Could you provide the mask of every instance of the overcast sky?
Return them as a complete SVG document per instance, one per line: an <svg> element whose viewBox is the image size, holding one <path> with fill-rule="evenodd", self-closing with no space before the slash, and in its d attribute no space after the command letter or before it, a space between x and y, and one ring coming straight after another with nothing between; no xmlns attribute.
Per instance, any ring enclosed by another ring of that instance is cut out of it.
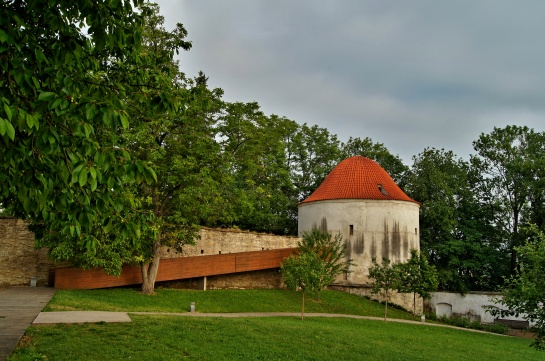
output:
<svg viewBox="0 0 545 361"><path fill-rule="evenodd" d="M226 101L258 102L265 113L284 116L297 122L324 127L344 141L351 137L370 138L385 145L392 153L400 156L408 166L412 164L411 158L427 147L444 148L467 160L473 152L472 143L479 135L510 124L525 125L537 131L545 131L545 0L440 1L436 0L339 0L335 1L257 0L158 0L168 31L179 21L188 31L193 48L179 56L182 71L193 78L201 69L209 78L209 86L224 88Z"/></svg>

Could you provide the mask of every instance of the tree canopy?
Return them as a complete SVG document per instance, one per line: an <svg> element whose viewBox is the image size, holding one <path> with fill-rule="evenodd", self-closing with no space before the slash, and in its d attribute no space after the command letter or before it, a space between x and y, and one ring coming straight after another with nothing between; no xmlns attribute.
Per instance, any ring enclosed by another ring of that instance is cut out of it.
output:
<svg viewBox="0 0 545 361"><path fill-rule="evenodd" d="M493 225L493 213L490 208L483 207L478 188L479 176L468 163L458 158L450 151L431 149L425 149L422 153L415 157L413 166L407 178L407 190L412 197L422 203L420 213L420 229L421 249L439 273L439 289L456 291L465 293L470 290L492 290L501 281L507 270L507 252L503 244L503 239Z"/></svg>
<svg viewBox="0 0 545 361"><path fill-rule="evenodd" d="M454 291L495 290L508 273L516 274L518 263L517 250L524 240L519 231L522 225L533 224L543 231L545 224L545 134L523 126L506 126L481 135L473 143L476 153L465 162L450 151L426 148L416 156L410 169L382 143L354 136L344 143L328 130L316 125L300 124L286 117L264 114L257 102L225 102L222 89L209 89L207 76L201 72L192 78L185 75L173 54L192 47L182 23L166 31L158 6L144 1L61 0L50 3L35 1L5 1L0 4L0 172L0 211L30 220L39 245L48 247L53 259L69 261L81 267L102 267L110 273L119 274L122 264L139 262L149 271L160 245L179 247L194 240L198 226L227 227L278 234L297 234L297 203L307 198L342 159L357 154L377 161L410 196L422 204L420 230L423 253L439 273L440 288Z"/></svg>
<svg viewBox="0 0 545 361"><path fill-rule="evenodd" d="M501 289L503 297L499 302L508 308L504 310L495 309L492 314L498 316L522 316L534 323L535 339L532 346L539 350L545 350L545 239L545 233L534 226L529 226L521 234L526 240L523 244L515 248L518 255L519 266L515 274L510 277L505 285Z"/></svg>
<svg viewBox="0 0 545 361"><path fill-rule="evenodd" d="M296 291L301 291L302 297L302 306L301 319L304 319L305 294L317 294L323 287L324 280L328 283L333 280L326 267L326 263L321 259L317 253L313 252L306 252L296 256L292 254L281 263L281 270L284 284L289 289Z"/></svg>
<svg viewBox="0 0 545 361"><path fill-rule="evenodd" d="M541 217L531 209L536 206L536 211L543 209L543 167L545 160L545 133L537 133L525 126L508 126L504 128L495 128L490 134L482 134L473 144L478 154L472 158L473 165L480 171L483 192L489 195L489 202L497 206L496 223L501 227L500 231L507 236L505 241L511 253L510 266L511 273L515 272L517 260L515 247L520 244L519 227L524 220L523 216L538 222L542 222Z"/></svg>
<svg viewBox="0 0 545 361"><path fill-rule="evenodd" d="M148 216L138 211L137 201L126 186L144 180L150 183L155 180L156 174L149 165L131 158L120 134L129 127L126 96L139 91L141 87L125 78L113 78L108 75L117 62L139 63L142 30L146 9L137 10L143 1L126 2L77 0L73 1L60 0L46 7L42 1L4 2L0 5L0 130L0 198L11 213L32 220L38 239L49 245L60 241L67 245L51 250L55 258L71 258L86 266L102 266L113 272L118 272L127 255L122 249L123 240L137 241L142 230L141 220Z"/></svg>

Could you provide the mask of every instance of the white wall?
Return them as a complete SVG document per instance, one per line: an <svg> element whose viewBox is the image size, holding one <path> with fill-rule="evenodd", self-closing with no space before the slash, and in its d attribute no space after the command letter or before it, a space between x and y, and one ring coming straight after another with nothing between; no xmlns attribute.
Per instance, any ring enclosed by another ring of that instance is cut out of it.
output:
<svg viewBox="0 0 545 361"><path fill-rule="evenodd" d="M435 292L426 303L433 313L439 316L446 316L457 315L467 317L471 319L478 319L482 322L486 323L490 323L494 322L494 318L491 314L486 312L484 306L493 306L501 308L498 304L494 303L495 299L501 298L501 294L497 293L473 292L463 295L458 293L442 292ZM518 320L525 320L521 317L506 317L507 319Z"/></svg>
<svg viewBox="0 0 545 361"><path fill-rule="evenodd" d="M341 233L347 246L347 256L352 259L356 265L343 280L349 283L368 283L368 269L372 264L372 258L376 258L380 262L382 258L387 258L394 262L406 261L410 256L410 249L419 249L419 204L413 202L376 200L328 200L299 204L299 214L298 233L301 237L303 232L315 228L326 229L333 234ZM352 225L353 234L349 233Z"/></svg>

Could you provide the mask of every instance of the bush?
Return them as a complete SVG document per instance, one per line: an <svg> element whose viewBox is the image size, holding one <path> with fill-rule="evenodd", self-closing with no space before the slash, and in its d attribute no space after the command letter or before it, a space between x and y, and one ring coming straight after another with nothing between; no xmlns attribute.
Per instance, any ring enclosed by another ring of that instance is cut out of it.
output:
<svg viewBox="0 0 545 361"><path fill-rule="evenodd" d="M508 327L502 324L483 324L477 320L471 321L469 318L461 316L455 315L450 317L442 316L438 317L437 320L442 323L448 324L453 326L478 330L494 333L503 334L507 334L508 330Z"/></svg>

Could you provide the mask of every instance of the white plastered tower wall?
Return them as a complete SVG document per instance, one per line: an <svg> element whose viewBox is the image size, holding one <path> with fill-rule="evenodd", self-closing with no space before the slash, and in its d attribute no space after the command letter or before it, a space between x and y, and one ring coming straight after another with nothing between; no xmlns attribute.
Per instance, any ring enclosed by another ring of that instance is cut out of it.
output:
<svg viewBox="0 0 545 361"><path fill-rule="evenodd" d="M299 218L298 229L299 238L305 232L316 228L327 231L334 235L341 233L346 246L346 257L353 260L354 265L350 269L350 274L338 276L337 282L353 284L369 284L368 276L373 257L379 262L384 258L389 259L392 263L403 262L410 258L410 251L414 249L420 250L419 229L419 203L393 200L351 199L339 199L300 203L298 211Z"/></svg>
<svg viewBox="0 0 545 361"><path fill-rule="evenodd" d="M351 259L353 263L348 274L339 275L330 288L362 296L380 298L372 293L372 281L369 277L369 271L374 257L380 263L384 257L393 263L404 262L410 258L412 250L420 250L419 227L419 214L420 204L409 197L397 186L389 174L376 161L360 156L354 156L341 161L327 176L317 189L307 198L298 204L298 233L300 237L307 231L317 228L335 235L341 234L346 245L345 259ZM409 310L413 309L413 294L396 293L389 300ZM422 312L422 299L418 297L414 312Z"/></svg>

